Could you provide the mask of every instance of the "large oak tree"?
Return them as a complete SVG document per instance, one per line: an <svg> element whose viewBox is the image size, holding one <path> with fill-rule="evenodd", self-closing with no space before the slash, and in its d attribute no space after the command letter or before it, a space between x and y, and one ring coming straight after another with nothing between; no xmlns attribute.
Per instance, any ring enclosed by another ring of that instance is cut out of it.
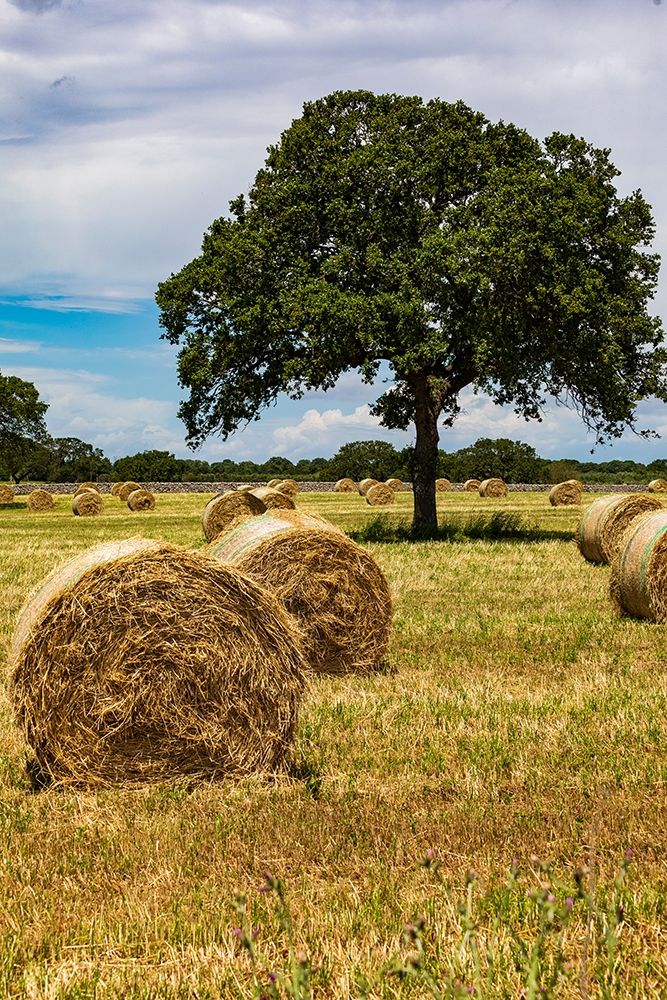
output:
<svg viewBox="0 0 667 1000"><path fill-rule="evenodd" d="M646 310L657 280L659 261L647 249L653 236L652 212L639 191L620 198L613 181L618 174L606 151L572 135L553 134L542 143L511 123L493 123L464 104L361 91L337 92L309 104L272 147L248 194L230 202L230 214L215 220L204 237L201 255L160 285L156 295L165 338L179 346L179 381L190 392L179 411L195 448L213 431L227 436L285 393L296 398L308 390L332 388L342 371L357 368L369 383L388 362L394 383L372 406L388 428L415 428L413 468L415 530L428 530L436 525L435 488L440 425L450 425L459 413L459 393L469 385L528 418L539 418L548 396L575 408L601 441L634 427L636 402L650 394L666 397L662 324Z"/></svg>

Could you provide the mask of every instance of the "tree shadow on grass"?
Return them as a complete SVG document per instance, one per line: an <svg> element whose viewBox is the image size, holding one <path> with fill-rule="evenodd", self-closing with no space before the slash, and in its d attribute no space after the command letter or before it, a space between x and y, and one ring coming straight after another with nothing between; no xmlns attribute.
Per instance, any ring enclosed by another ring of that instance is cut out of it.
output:
<svg viewBox="0 0 667 1000"><path fill-rule="evenodd" d="M560 540L570 541L573 537L572 530L544 529L535 524L529 523L517 513L505 511L497 511L490 514L473 514L459 517L451 516L441 519L436 530L422 533L414 532L409 521L397 522L386 514L379 514L361 528L348 532L349 537L359 543L379 542L384 543L397 543L427 541L437 541L457 543L475 540L514 542L518 543Z"/></svg>

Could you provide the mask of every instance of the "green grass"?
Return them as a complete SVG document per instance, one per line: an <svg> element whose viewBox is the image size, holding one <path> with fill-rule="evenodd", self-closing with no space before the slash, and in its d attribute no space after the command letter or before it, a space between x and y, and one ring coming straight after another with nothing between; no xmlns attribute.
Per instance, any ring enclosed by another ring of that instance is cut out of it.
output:
<svg viewBox="0 0 667 1000"><path fill-rule="evenodd" d="M306 695L289 773L272 783L252 779L209 786L30 793L23 748L4 689L0 703L0 996L46 998L373 997L482 997L662 997L667 995L667 964L663 942L667 912L667 676L663 627L616 617L607 597L609 569L585 563L571 540L580 509L550 508L545 494L513 494L498 501L450 492L437 500L443 519L439 539L409 542L410 494L381 516L356 495L301 494L298 505L328 517L368 545L389 578L396 606L388 672L374 677L319 678ZM197 547L203 544L199 515L209 495L161 495L153 513L132 514L110 497L100 518L74 518L63 496L52 513L30 514L19 503L0 509L0 651L5 659L16 614L29 592L53 566L99 541L139 534Z"/></svg>

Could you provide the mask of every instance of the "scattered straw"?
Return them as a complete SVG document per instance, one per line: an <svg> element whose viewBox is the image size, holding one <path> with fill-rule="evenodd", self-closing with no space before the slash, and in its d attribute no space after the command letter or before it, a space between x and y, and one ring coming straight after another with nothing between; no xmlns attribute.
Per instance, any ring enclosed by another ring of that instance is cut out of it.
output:
<svg viewBox="0 0 667 1000"><path fill-rule="evenodd" d="M375 479L371 478L367 478L360 481L358 487L358 492L363 496L365 496L368 490L373 486L378 485L379 481Z"/></svg>
<svg viewBox="0 0 667 1000"><path fill-rule="evenodd" d="M145 511L151 511L155 509L156 502L154 494L150 491L143 489L139 489L131 492L128 498L127 503L130 510L134 512Z"/></svg>
<svg viewBox="0 0 667 1000"><path fill-rule="evenodd" d="M582 495L582 491L580 486L576 481L572 480L563 482L553 486L549 492L549 501L552 506L573 505L581 503Z"/></svg>
<svg viewBox="0 0 667 1000"><path fill-rule="evenodd" d="M304 628L307 657L313 670L324 673L370 672L379 669L386 655L391 618L391 602L387 583L379 567L368 551L351 540L338 529L319 518L297 511L270 511L263 515L243 522L233 530L220 536L207 550L223 561L237 566L274 591Z"/></svg>
<svg viewBox="0 0 667 1000"><path fill-rule="evenodd" d="M201 554L171 545L138 538L116 543L105 543L84 553L52 574L21 612L13 641L11 693L15 717L43 773L57 782L88 786L121 785L168 780L181 776L210 779L278 769L295 731L298 705L304 689L306 665L301 650L299 629L274 596L243 574Z"/></svg>
<svg viewBox="0 0 667 1000"><path fill-rule="evenodd" d="M576 540L582 555L589 561L597 563L610 563L617 552L624 532L634 519L643 514L662 509L662 505L658 499L647 494L612 494L595 501L583 512L577 531Z"/></svg>
<svg viewBox="0 0 667 1000"><path fill-rule="evenodd" d="M102 512L104 504L101 494L95 490L90 489L75 494L72 501L72 511L77 516L94 516L98 515Z"/></svg>
<svg viewBox="0 0 667 1000"><path fill-rule="evenodd" d="M478 493L481 485L481 481L477 479L470 479L465 482L463 488L465 492L473 492Z"/></svg>
<svg viewBox="0 0 667 1000"><path fill-rule="evenodd" d="M277 489L273 489L268 487L258 487L252 491L253 495L260 499L267 510L276 508L285 509L294 509L295 505L290 494Z"/></svg>
<svg viewBox="0 0 667 1000"><path fill-rule="evenodd" d="M490 478L481 482L479 488L479 493L480 497L493 498L503 497L508 495L508 488L502 479L496 478Z"/></svg>
<svg viewBox="0 0 667 1000"><path fill-rule="evenodd" d="M28 510L32 512L41 512L53 510L55 506L55 500L51 493L46 490L41 488L37 488L29 493L26 499L26 505Z"/></svg>
<svg viewBox="0 0 667 1000"><path fill-rule="evenodd" d="M452 483L448 479L444 478L438 478L435 482L435 488L437 493L451 491L453 488Z"/></svg>
<svg viewBox="0 0 667 1000"><path fill-rule="evenodd" d="M648 490L651 492L667 492L667 480L658 478L651 481L648 485Z"/></svg>
<svg viewBox="0 0 667 1000"><path fill-rule="evenodd" d="M622 613L662 623L667 622L667 510L662 509L638 517L627 527L611 566L610 594L615 604Z"/></svg>
<svg viewBox="0 0 667 1000"><path fill-rule="evenodd" d="M395 502L395 491L389 486L383 483L376 483L367 490L365 496L366 502L371 506L388 505Z"/></svg>
<svg viewBox="0 0 667 1000"><path fill-rule="evenodd" d="M117 495L122 502L127 502L129 495L134 491L142 488L141 484L132 481L128 481L122 484L116 495Z"/></svg>
<svg viewBox="0 0 667 1000"><path fill-rule="evenodd" d="M236 490L223 492L212 498L206 505L202 513L202 526L205 539L210 542L221 532L228 529L232 521L240 516L250 517L265 513L266 505L252 493Z"/></svg>
<svg viewBox="0 0 667 1000"><path fill-rule="evenodd" d="M4 484L0 484L0 504L5 504L12 503L15 497L14 490L8 485Z"/></svg>
<svg viewBox="0 0 667 1000"><path fill-rule="evenodd" d="M348 493L357 492L357 488L355 482L350 478L342 478L337 481L334 487L334 492L339 492Z"/></svg>

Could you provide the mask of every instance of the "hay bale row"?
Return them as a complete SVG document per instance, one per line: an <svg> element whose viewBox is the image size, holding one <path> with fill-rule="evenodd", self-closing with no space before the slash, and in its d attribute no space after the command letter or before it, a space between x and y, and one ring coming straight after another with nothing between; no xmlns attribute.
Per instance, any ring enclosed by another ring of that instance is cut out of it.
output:
<svg viewBox="0 0 667 1000"><path fill-rule="evenodd" d="M4 484L0 484L0 504L8 504L13 502L15 496L14 491L10 485Z"/></svg>
<svg viewBox="0 0 667 1000"><path fill-rule="evenodd" d="M582 495L582 486L577 480L569 480L553 486L549 492L549 501L552 506L573 505L581 503Z"/></svg>
<svg viewBox="0 0 667 1000"><path fill-rule="evenodd" d="M623 534L633 520L643 514L662 509L662 504L656 497L645 494L613 494L594 501L582 515L577 531L576 540L581 553L588 561L596 563L610 563L618 551Z"/></svg>
<svg viewBox="0 0 667 1000"><path fill-rule="evenodd" d="M31 491L26 500L27 509L32 512L43 512L55 509L55 501L53 495L45 489L38 488Z"/></svg>
<svg viewBox="0 0 667 1000"><path fill-rule="evenodd" d="M503 497L508 495L508 487L501 478L490 478L481 482L479 486L479 493L480 497L493 498Z"/></svg>
<svg viewBox="0 0 667 1000"><path fill-rule="evenodd" d="M15 716L43 778L67 784L94 786L162 781L181 776L204 779L274 770L281 765L295 729L298 705L304 689L307 666L303 656L299 627L277 598L251 578L209 556L141 538L96 546L54 572L29 600L19 617L11 649L11 695Z"/></svg>
<svg viewBox="0 0 667 1000"><path fill-rule="evenodd" d="M622 613L660 623L667 622L667 510L661 509L636 517L627 528L611 565L610 592L613 601Z"/></svg>
<svg viewBox="0 0 667 1000"><path fill-rule="evenodd" d="M288 611L295 616L304 631L305 651L310 668L319 673L367 673L380 668L386 654L391 618L391 601L387 583L378 565L369 552L322 518L296 511L272 510L258 516L245 519L220 535L205 550L211 555L247 573L278 596Z"/></svg>

